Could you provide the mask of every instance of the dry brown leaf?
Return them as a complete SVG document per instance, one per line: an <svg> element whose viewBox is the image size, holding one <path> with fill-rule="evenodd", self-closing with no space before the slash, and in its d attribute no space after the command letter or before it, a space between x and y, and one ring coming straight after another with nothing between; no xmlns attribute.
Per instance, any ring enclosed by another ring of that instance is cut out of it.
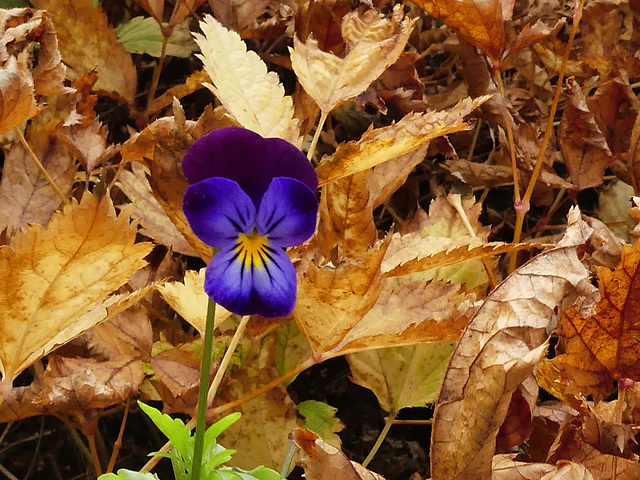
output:
<svg viewBox="0 0 640 480"><path fill-rule="evenodd" d="M566 246L545 252L518 269L493 291L467 327L452 357L436 407L431 449L432 476L436 480L489 478L497 433L505 418L512 393L533 370L546 353L548 339L555 326L557 311L570 306L576 296L589 291L588 272L578 259L575 246Z"/></svg>
<svg viewBox="0 0 640 480"><path fill-rule="evenodd" d="M179 253L190 256L198 255L167 215L162 207L152 194L152 190L147 177L149 171L142 163L135 162L131 163L131 171L124 170L120 173L117 185L132 203L131 216L141 224L140 233L152 239L159 244L164 245Z"/></svg>
<svg viewBox="0 0 640 480"><path fill-rule="evenodd" d="M382 476L363 467L355 462L350 461L341 451L325 442L316 434L308 430L296 429L290 435L291 440L300 450L301 462L305 471L305 479L310 480L326 480L330 479L351 480L385 480Z"/></svg>
<svg viewBox="0 0 640 480"><path fill-rule="evenodd" d="M613 161L613 157L605 138L593 115L590 111L580 87L574 79L570 78L567 81L567 101L561 121L558 133L558 139L567 169L572 182L579 190L598 186L603 182L604 172Z"/></svg>
<svg viewBox="0 0 640 480"><path fill-rule="evenodd" d="M312 2L306 2L300 5L296 13L295 26L296 35L301 41L306 43L309 36L311 36L318 41L318 45L321 50L325 52L330 52L339 57L342 56L346 46L342 37L341 30L342 21L345 15L353 10L350 7L348 0L317 0Z"/></svg>
<svg viewBox="0 0 640 480"><path fill-rule="evenodd" d="M10 235L16 229L25 227L30 224L47 225L51 217L61 204L62 200L42 174L21 143L15 142L5 154L3 171L0 183L0 231L7 228ZM40 127L33 125L27 130L26 139L31 148L59 189L67 196L71 191L77 169L77 165L64 146L55 141L53 132L56 128L56 122L52 121Z"/></svg>
<svg viewBox="0 0 640 480"><path fill-rule="evenodd" d="M491 480L539 480L546 474L555 470L553 465L545 463L531 463L515 460L516 454L502 454L493 456L492 465L492 471Z"/></svg>
<svg viewBox="0 0 640 480"><path fill-rule="evenodd" d="M431 15L453 29L459 35L473 45L483 50L497 64L505 47L505 34L502 9L503 2L495 0L416 0L415 3Z"/></svg>
<svg viewBox="0 0 640 480"><path fill-rule="evenodd" d="M14 128L37 115L41 109L39 107L34 97L33 82L32 78L27 66L26 58L24 56L18 60L14 57L10 57L0 72L3 74L0 77L0 132L4 133Z"/></svg>
<svg viewBox="0 0 640 480"><path fill-rule="evenodd" d="M640 246L637 242L635 248L623 247L621 263L612 271L603 267L597 269L599 280L600 298L592 312L572 308L566 311L559 322L560 343L558 347L558 356L552 360L563 375L573 381L578 390L585 395L592 395L596 398L601 398L611 390L614 382L623 378L640 379L640 367L637 360L640 350L637 340L640 334L638 322L638 302L635 284L640 256Z"/></svg>
<svg viewBox="0 0 640 480"><path fill-rule="evenodd" d="M316 353L325 353L340 343L351 328L358 323L377 301L382 288L382 277L380 273L380 264L389 242L384 242L374 248L362 251L359 258L339 261L337 265L327 264L320 266L311 263L299 279L298 292L294 315L296 321Z"/></svg>
<svg viewBox="0 0 640 480"><path fill-rule="evenodd" d="M67 78L74 80L93 70L97 70L98 78L94 89L108 96L133 104L137 86L137 75L131 56L117 40L114 30L100 6L94 8L92 0L34 0L35 6L50 11L58 37L62 58L67 66Z"/></svg>
<svg viewBox="0 0 640 480"><path fill-rule="evenodd" d="M363 92L386 68L396 62L404 48L415 21L404 17L402 10L398 5L394 10L392 19L388 19L374 10L354 11L344 16L342 26L342 35L348 46L346 56L342 58L321 50L316 39L309 37L305 44L294 36L294 48L290 50L292 66L301 85L320 107L323 112L328 113L339 105Z"/></svg>
<svg viewBox="0 0 640 480"><path fill-rule="evenodd" d="M0 325L0 358L4 383L10 384L20 372L58 346L67 342L115 312L106 311L111 306L117 306L118 296L109 296L126 283L129 277L145 265L144 257L152 250L150 244L134 244L136 232L129 224L129 218L125 212L116 218L108 198L99 200L87 192L80 204L72 203L53 217L47 230L38 225L31 226L14 237L11 246L0 248L0 304L5 306Z"/></svg>

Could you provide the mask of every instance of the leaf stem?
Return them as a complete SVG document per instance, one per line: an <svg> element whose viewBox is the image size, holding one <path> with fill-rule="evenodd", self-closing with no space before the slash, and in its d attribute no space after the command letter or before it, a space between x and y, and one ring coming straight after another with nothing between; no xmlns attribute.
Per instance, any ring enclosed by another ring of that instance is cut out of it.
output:
<svg viewBox="0 0 640 480"><path fill-rule="evenodd" d="M281 469L280 474L281 479L286 479L287 474L289 470L295 454L297 450L296 445L292 443L288 451L284 461Z"/></svg>
<svg viewBox="0 0 640 480"><path fill-rule="evenodd" d="M322 111L316 130L307 154L307 158L312 161L319 139L319 138L327 118L329 112Z"/></svg>
<svg viewBox="0 0 640 480"><path fill-rule="evenodd" d="M387 435L390 429L393 424L398 412L396 411L391 411L388 416L384 427L380 433L370 452L362 463L362 466L365 467L370 463L379 449Z"/></svg>
<svg viewBox="0 0 640 480"><path fill-rule="evenodd" d="M204 445L204 435L206 427L207 395L212 354L214 322L216 303L209 299L207 311L202 360L199 393L196 421L195 441L191 474L191 480L199 480L200 476Z"/></svg>
<svg viewBox="0 0 640 480"><path fill-rule="evenodd" d="M14 131L17 135L21 143L36 166L46 180L65 205L69 203L69 200L66 195L62 192L53 179L48 173L26 140L22 133L20 129L16 127Z"/></svg>
<svg viewBox="0 0 640 480"><path fill-rule="evenodd" d="M527 188L522 199L523 203L528 204L532 195L534 188L541 171L546 150L553 130L554 120L563 86L565 72L574 40L583 11L585 0L580 0L573 16L573 22L566 49L563 55L562 62L558 73L558 77L555 94L552 102L544 135ZM523 222L527 211L523 209L516 209L516 222L514 232L513 243L519 243L521 239ZM515 270L516 255L511 255L509 266L509 271Z"/></svg>

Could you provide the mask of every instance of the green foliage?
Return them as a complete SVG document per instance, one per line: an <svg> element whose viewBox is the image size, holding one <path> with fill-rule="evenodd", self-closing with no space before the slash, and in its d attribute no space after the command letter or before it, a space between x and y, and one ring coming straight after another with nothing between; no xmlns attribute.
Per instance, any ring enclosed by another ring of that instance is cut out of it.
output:
<svg viewBox="0 0 640 480"><path fill-rule="evenodd" d="M281 477L276 471L260 466L253 470L247 471L222 465L230 460L235 451L217 444L217 437L241 417L241 413L231 413L212 425L206 430L204 440L204 452L200 478L204 480L276 480ZM166 457L171 460L176 480L189 480L191 476L191 469L195 439L182 420L173 418L146 404L138 402L140 407L171 442L172 448L168 453L156 452L152 454ZM142 480L157 479L157 477L147 473L132 472L127 470L119 470L118 475L110 474L101 476L98 480L113 480L117 479L130 480Z"/></svg>
<svg viewBox="0 0 640 480"><path fill-rule="evenodd" d="M323 402L308 400L297 405L298 411L305 419L305 427L319 435L327 442L339 448L340 444L340 440L335 432L341 431L344 427L340 420L335 417L337 409Z"/></svg>

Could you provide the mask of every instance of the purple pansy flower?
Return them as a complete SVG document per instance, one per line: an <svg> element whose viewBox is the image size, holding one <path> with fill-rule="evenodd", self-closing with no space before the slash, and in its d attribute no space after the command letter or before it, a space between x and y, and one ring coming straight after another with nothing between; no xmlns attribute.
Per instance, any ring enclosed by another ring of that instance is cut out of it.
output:
<svg viewBox="0 0 640 480"><path fill-rule="evenodd" d="M264 138L252 131L236 127L229 127L216 130L195 141L185 154L182 166L185 176L191 185L187 188L183 200L183 211L194 233L207 244L219 249L207 267L205 278L205 291L212 300L238 315L258 314L265 317L287 316L293 310L296 296L296 275L294 267L283 249L303 243L315 232L318 204L315 193L319 183L313 167L301 151L287 141L277 138Z"/></svg>

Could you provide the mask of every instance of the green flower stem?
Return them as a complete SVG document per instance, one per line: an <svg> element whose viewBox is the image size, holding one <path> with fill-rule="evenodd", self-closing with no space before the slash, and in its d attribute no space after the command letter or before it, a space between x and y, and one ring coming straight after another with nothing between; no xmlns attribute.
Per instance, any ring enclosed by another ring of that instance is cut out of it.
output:
<svg viewBox="0 0 640 480"><path fill-rule="evenodd" d="M387 435L389 430L393 423L396 417L398 412L393 411L390 412L384 427L380 433L376 441L368 455L362 463L362 466L365 467L369 464L374 457Z"/></svg>
<svg viewBox="0 0 640 480"><path fill-rule="evenodd" d="M200 382L195 437L195 441L191 474L191 480L199 480L203 455L204 441L204 436L206 428L207 394L212 356L213 335L216 303L209 299L207 311L204 341L202 353L202 361Z"/></svg>
<svg viewBox="0 0 640 480"><path fill-rule="evenodd" d="M295 454L297 449L296 445L292 443L289 449L281 469L280 476L282 480L286 479L288 473Z"/></svg>

